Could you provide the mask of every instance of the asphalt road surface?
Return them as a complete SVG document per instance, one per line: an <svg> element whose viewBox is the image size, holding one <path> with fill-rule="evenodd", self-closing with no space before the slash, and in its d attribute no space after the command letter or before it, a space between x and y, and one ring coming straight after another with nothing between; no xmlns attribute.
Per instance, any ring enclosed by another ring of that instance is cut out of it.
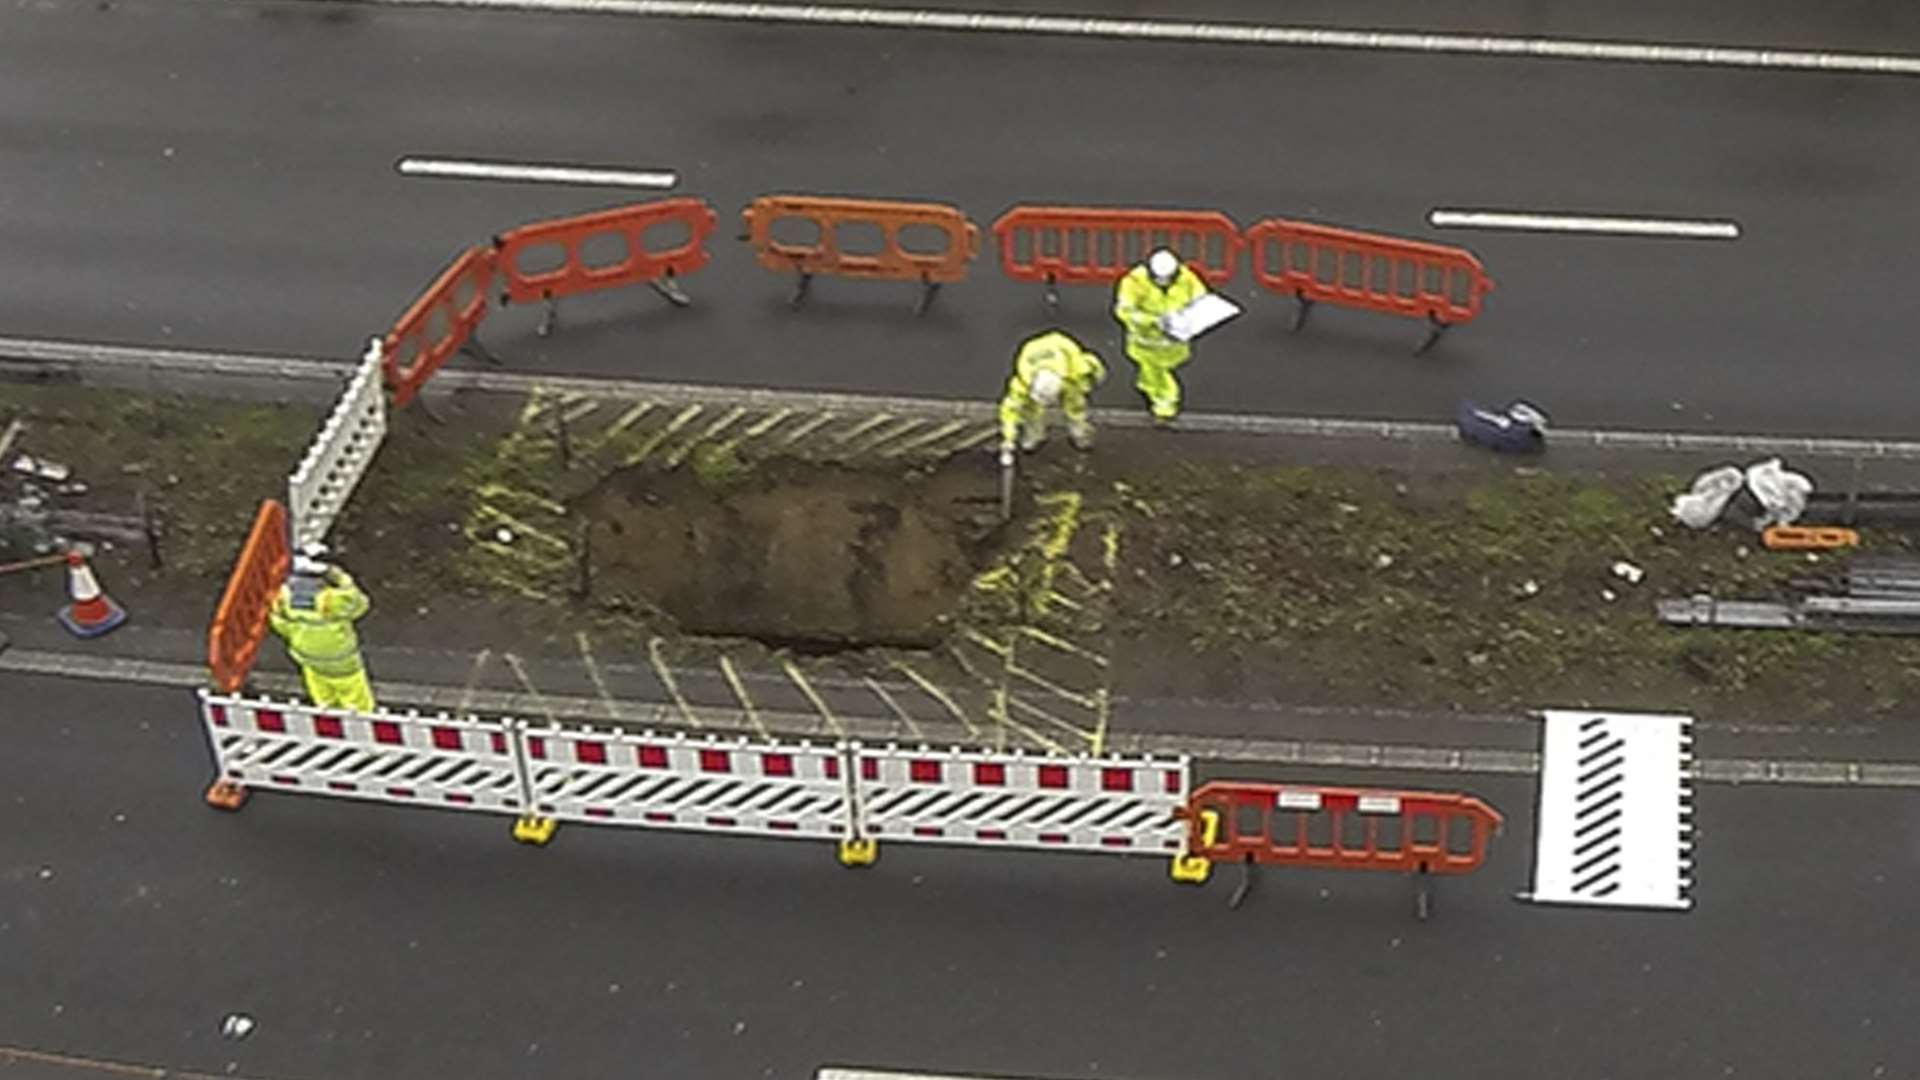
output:
<svg viewBox="0 0 1920 1080"><path fill-rule="evenodd" d="M534 338L535 311L495 311L484 335L517 369L954 396L994 394L1016 341L1047 322L1036 289L1003 281L989 255L917 320L910 285L820 281L806 310L787 310L788 279L758 269L732 235L735 211L755 194L785 190L953 200L984 225L1016 201L1214 207L1245 223L1273 213L1471 244L1500 282L1483 317L1422 358L1408 355L1422 328L1405 320L1322 308L1304 333L1288 336L1292 302L1233 285L1249 315L1206 341L1187 375L1195 409L1444 418L1460 397L1537 399L1564 425L1910 435L1911 275L1920 81L1905 78L760 26L663 20L282 3L39 0L7 11L0 39L0 240L0 330L12 334L354 357L457 250L521 221L621 202L620 192L401 178L392 165L407 154L670 167L722 213L713 266L686 281L697 307L678 312L640 288L566 303L555 339ZM1434 206L1736 219L1745 235L1730 242L1445 232L1424 225ZM1782 21L1782 44L1913 43L1912 25L1853 6ZM1101 348L1113 345L1100 290L1070 290L1064 322ZM1116 378L1101 400L1124 405L1132 393Z"/></svg>
<svg viewBox="0 0 1920 1080"><path fill-rule="evenodd" d="M994 1075L1170 1080L1419 1074L1446 1077L1899 1077L1920 1074L1910 902L1919 885L1920 819L1906 793L1714 787L1700 793L1697 909L1683 914L1540 908L1511 900L1529 871L1531 784L1471 779L1510 819L1492 862L1477 877L1443 882L1435 922L1412 922L1406 881L1393 877L1269 873L1240 912L1225 909L1233 873L1198 891L1170 885L1159 860L1015 855L890 846L870 871L841 870L827 845L699 838L566 826L547 850L514 846L503 820L266 795L231 817L201 805L209 762L185 691L0 676L7 746L0 767L10 826L0 839L0 1046L280 1080L369 1077L639 1076L805 1080L827 1063ZM220 1038L222 1018L240 1011L258 1025L244 1042ZM0 1076L86 1076L33 1065Z"/></svg>

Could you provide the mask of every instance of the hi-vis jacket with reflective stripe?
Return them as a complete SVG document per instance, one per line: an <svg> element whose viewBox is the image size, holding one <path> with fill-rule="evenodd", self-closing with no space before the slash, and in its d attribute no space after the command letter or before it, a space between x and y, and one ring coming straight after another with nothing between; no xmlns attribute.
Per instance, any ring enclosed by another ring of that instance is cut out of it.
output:
<svg viewBox="0 0 1920 1080"><path fill-rule="evenodd" d="M1104 364L1096 354L1083 348L1075 339L1061 331L1049 331L1033 337L1022 345L999 407L1003 441L1012 441L1021 420L1033 405L1029 395L1032 382L1041 371L1051 371L1060 377L1062 384L1062 412L1071 419L1078 420L1086 415L1085 399L1088 392L1107 377Z"/></svg>
<svg viewBox="0 0 1920 1080"><path fill-rule="evenodd" d="M329 573L326 586L318 592L310 608L294 606L291 585L282 585L270 611L270 624L274 632L285 639L290 656L296 663L321 675L336 677L354 674L362 669L357 635L352 624L370 611L370 601L348 574L336 568Z"/></svg>
<svg viewBox="0 0 1920 1080"><path fill-rule="evenodd" d="M1184 307L1209 291L1203 278L1183 262L1172 282L1165 289L1154 282L1144 264L1134 267L1117 284L1113 314L1128 330L1127 351L1137 360L1143 354L1163 353L1184 359L1190 346L1167 337L1160 328L1160 318Z"/></svg>

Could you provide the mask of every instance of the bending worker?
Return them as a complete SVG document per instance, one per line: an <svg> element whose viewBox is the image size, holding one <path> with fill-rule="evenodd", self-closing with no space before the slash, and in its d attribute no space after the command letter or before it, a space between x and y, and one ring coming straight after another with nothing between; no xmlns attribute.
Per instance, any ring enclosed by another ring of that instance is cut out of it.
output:
<svg viewBox="0 0 1920 1080"><path fill-rule="evenodd" d="M1135 386L1145 398L1155 421L1170 423L1180 410L1181 388L1172 372L1191 357L1191 345L1167 335L1167 317L1209 291L1199 273L1182 263L1172 251L1164 248L1154 251L1145 262L1132 268L1118 283L1113 313L1125 330L1125 351L1137 368Z"/></svg>
<svg viewBox="0 0 1920 1080"><path fill-rule="evenodd" d="M1086 450L1092 446L1093 429L1088 417L1087 394L1106 378L1106 367L1099 357L1062 331L1050 330L1027 340L1019 349L998 412L1001 429L1001 463L1011 465L1017 436L1020 449L1032 452L1045 441L1050 411L1057 405L1066 420L1070 442L1078 449Z"/></svg>
<svg viewBox="0 0 1920 1080"><path fill-rule="evenodd" d="M370 601L345 571L324 561L326 549L320 544L309 544L294 558L292 574L278 592L270 610L270 625L275 633L285 639L290 657L301 669L308 695L315 706L372 712L376 706L361 656L354 623L370 610Z"/></svg>

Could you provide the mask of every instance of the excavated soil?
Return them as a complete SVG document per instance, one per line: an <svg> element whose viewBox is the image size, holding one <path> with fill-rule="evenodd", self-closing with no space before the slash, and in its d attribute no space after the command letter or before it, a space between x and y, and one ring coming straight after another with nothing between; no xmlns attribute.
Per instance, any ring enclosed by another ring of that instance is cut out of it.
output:
<svg viewBox="0 0 1920 1080"><path fill-rule="evenodd" d="M866 471L785 460L761 464L736 483L702 476L697 469L631 469L611 475L573 507L589 524L595 595L623 598L663 609L688 633L755 638L765 643L807 651L882 645L926 647L937 643L970 580L991 557L1001 532L997 520L997 476L990 461L954 459L932 471Z"/></svg>

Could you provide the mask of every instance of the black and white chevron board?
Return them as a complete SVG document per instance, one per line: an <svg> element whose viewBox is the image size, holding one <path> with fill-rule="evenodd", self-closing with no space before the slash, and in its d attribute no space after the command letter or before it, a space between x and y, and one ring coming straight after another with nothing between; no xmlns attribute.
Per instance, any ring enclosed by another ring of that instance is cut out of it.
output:
<svg viewBox="0 0 1920 1080"><path fill-rule="evenodd" d="M1685 910L1692 905L1692 720L1689 716L1571 711L1544 711L1544 728L1533 886L1522 898L1540 903Z"/></svg>

